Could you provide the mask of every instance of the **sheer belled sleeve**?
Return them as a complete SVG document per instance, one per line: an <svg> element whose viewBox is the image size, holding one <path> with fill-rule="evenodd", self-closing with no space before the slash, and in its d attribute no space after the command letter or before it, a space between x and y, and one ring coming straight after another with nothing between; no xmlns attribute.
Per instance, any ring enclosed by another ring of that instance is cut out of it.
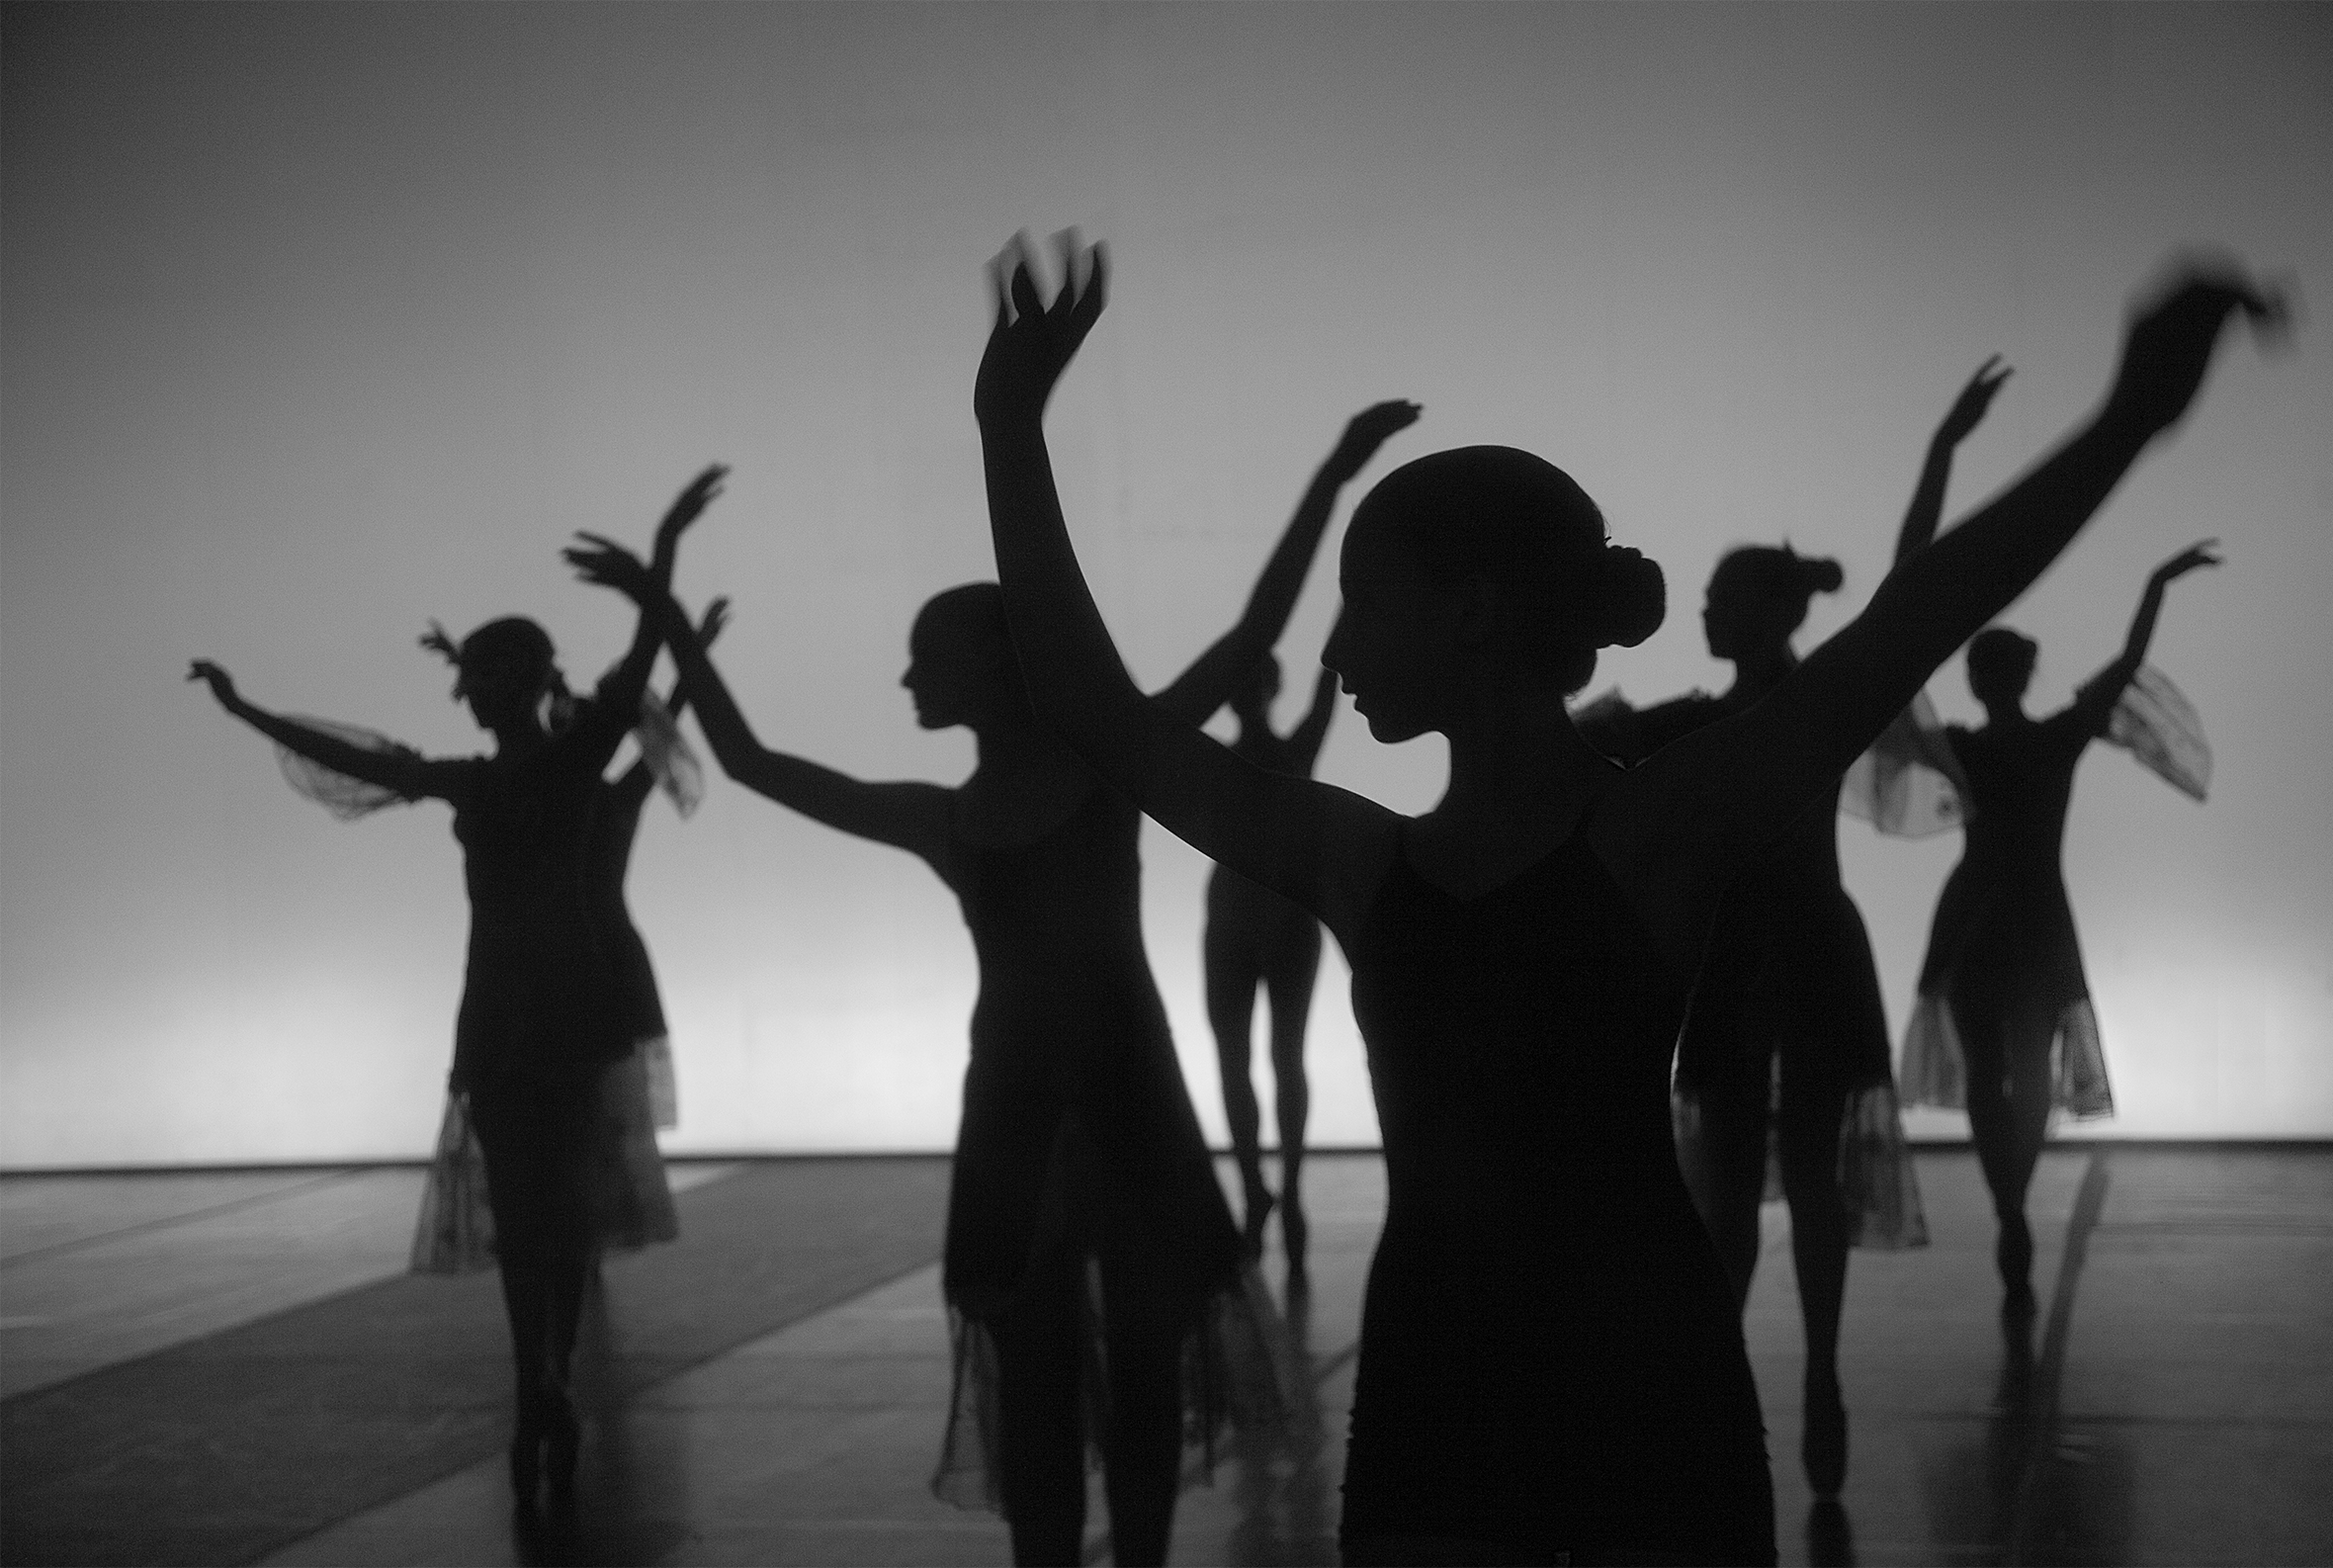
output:
<svg viewBox="0 0 2333 1568"><path fill-rule="evenodd" d="M2205 800L2212 764L2210 749L2196 710L2168 677L2151 665L2141 664L2121 693L2110 715L2104 739L2129 751L2142 765L2199 802Z"/></svg>
<svg viewBox="0 0 2333 1568"><path fill-rule="evenodd" d="M356 778L303 756L278 742L277 750L280 769L291 786L300 794L322 805L338 820L353 821L387 807L420 798L383 784ZM421 762L421 754L415 749L379 733L356 726L304 716L292 716L293 723L377 754Z"/></svg>
<svg viewBox="0 0 2333 1568"><path fill-rule="evenodd" d="M651 692L643 692L634 737L651 776L684 818L692 814L703 798L703 766L679 729L677 720Z"/></svg>
<svg viewBox="0 0 2333 1568"><path fill-rule="evenodd" d="M1871 823L1880 832L1907 837L1925 836L1962 826L1969 814L1970 789L1927 694L1921 692L1845 774L1840 799L1842 811Z"/></svg>

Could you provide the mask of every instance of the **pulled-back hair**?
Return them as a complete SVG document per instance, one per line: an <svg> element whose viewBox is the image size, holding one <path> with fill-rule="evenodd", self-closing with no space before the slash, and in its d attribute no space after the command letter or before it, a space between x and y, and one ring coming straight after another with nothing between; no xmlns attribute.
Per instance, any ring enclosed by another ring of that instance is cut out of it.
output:
<svg viewBox="0 0 2333 1568"><path fill-rule="evenodd" d="M1740 595L1767 608L1772 619L1771 624L1785 636L1803 623L1813 594L1837 591L1844 583L1844 570L1835 559L1800 556L1786 542L1780 546L1737 546L1722 557L1711 576L1710 589L1713 595Z"/></svg>
<svg viewBox="0 0 2333 1568"><path fill-rule="evenodd" d="M556 650L549 633L528 617L508 616L486 622L456 644L434 620L430 631L418 640L422 647L438 653L456 667L459 676L453 694L458 701L466 694L474 677L491 664L509 663L532 673L535 680L551 689L560 701L566 697L566 687L556 665Z"/></svg>
<svg viewBox="0 0 2333 1568"><path fill-rule="evenodd" d="M1564 472L1532 454L1504 446L1473 446L1431 454L1398 468L1377 484L1355 509L1352 528L1379 530L1440 585L1455 586L1476 578L1489 581L1502 602L1514 608L1559 663L1567 692L1587 682L1599 648L1639 645L1659 627L1666 613L1665 582L1659 566L1638 551L1609 544L1602 514L1591 497Z"/></svg>
<svg viewBox="0 0 2333 1568"><path fill-rule="evenodd" d="M1009 629L1002 590L996 581L983 580L965 583L939 592L926 601L917 613L917 623L980 632L1009 642Z"/></svg>

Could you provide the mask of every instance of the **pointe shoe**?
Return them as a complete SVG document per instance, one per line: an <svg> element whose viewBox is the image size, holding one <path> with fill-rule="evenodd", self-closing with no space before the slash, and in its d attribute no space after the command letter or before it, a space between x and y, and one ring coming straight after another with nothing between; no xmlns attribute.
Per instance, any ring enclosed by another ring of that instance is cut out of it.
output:
<svg viewBox="0 0 2333 1568"><path fill-rule="evenodd" d="M1843 1486L1848 1454L1847 1417L1836 1382L1821 1386L1810 1383L1805 1396L1801 1450L1802 1463L1812 1490L1820 1497L1834 1497Z"/></svg>

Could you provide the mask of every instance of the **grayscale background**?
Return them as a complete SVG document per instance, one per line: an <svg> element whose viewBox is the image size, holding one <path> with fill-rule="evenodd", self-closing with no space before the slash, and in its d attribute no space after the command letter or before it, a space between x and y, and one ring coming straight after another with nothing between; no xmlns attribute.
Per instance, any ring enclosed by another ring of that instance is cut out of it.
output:
<svg viewBox="0 0 2333 1568"><path fill-rule="evenodd" d="M449 1055L466 911L442 805L341 825L289 793L265 742L180 680L190 655L217 658L262 705L367 724L443 754L482 744L415 635L518 611L545 621L580 686L622 649L629 607L567 578L554 552L579 526L642 541L673 490L711 459L736 473L683 557L682 595L736 600L721 662L765 740L872 777L961 777L970 740L919 733L898 682L909 616L932 590L991 572L969 389L988 320L982 265L1015 229L1079 224L1113 247L1114 300L1050 417L1058 470L1087 570L1140 679L1162 683L1229 622L1304 482L1352 410L1397 395L1427 409L1374 470L1442 445L1512 442L1563 464L1671 576L1670 624L1597 674L1640 701L1722 681L1693 612L1723 547L1781 538L1846 564L1847 590L1815 607L1802 648L1843 622L1878 579L1930 431L1975 364L1998 350L2018 372L1958 464L1947 517L1982 499L2089 407L2111 367L2124 301L2177 247L2209 241L2333 298L2333 10L2323 6L385 6L7 7L0 279L0 1166L341 1161L426 1152ZM2146 570L2198 536L2220 535L2229 564L2173 587L2153 656L2201 708L2218 758L2212 801L2199 809L2102 746L2081 770L2065 859L2122 1115L2097 1130L2130 1137L2333 1135L2333 345L2306 322L2292 354L2231 353L2178 439L2144 462L2082 542L2008 617L2043 644L2033 703L2049 708L2117 649ZM630 885L672 1018L683 1114L668 1151L945 1148L952 1141L974 969L952 899L918 863L806 824L719 780L691 823L651 803ZM1845 823L1841 841L1899 1026L1954 837L1896 843ZM1197 971L1202 862L1155 828L1147 839L1149 941L1202 1117L1222 1131ZM1333 955L1315 1007L1315 1141L1373 1142L1366 1079ZM1440 784L1438 745L1376 746L1344 712L1322 775L1418 811ZM1334 608L1334 538L1284 645L1293 707ZM1956 661L1930 688L1947 716L1974 715Z"/></svg>

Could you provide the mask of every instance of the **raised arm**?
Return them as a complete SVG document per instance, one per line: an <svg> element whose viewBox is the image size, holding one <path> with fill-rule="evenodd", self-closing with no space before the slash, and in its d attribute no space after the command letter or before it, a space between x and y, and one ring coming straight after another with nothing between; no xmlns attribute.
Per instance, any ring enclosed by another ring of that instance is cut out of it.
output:
<svg viewBox="0 0 2333 1568"><path fill-rule="evenodd" d="M1065 246L1063 287L1050 306L1041 301L1025 253L997 272L997 313L975 387L993 535L1013 642L1035 709L1116 789L1201 852L1311 909L1340 932L1396 852L1399 818L1362 798L1313 782L1269 773L1231 753L1169 708L1147 699L1129 677L1088 590L1066 528L1043 436L1042 415L1053 388L1103 307L1107 272L1103 253Z"/></svg>
<svg viewBox="0 0 2333 1568"><path fill-rule="evenodd" d="M635 761L613 786L626 802L643 801L657 781L645 756ZM730 600L722 595L709 604L695 633L699 648L709 650L729 620ZM666 715L676 723L685 711L690 697L689 682L678 676L662 703Z"/></svg>
<svg viewBox="0 0 2333 1568"><path fill-rule="evenodd" d="M1288 738L1287 744L1302 773L1309 776L1314 767L1335 714L1338 677L1335 671L1324 666L1317 675L1311 704L1305 716Z"/></svg>
<svg viewBox="0 0 2333 1568"><path fill-rule="evenodd" d="M2033 581L2079 532L2144 449L2178 422L2198 392L2228 317L2240 312L2265 328L2283 323L2284 304L2234 271L2190 274L2135 314L2116 380L2101 409L2044 460L1965 522L1907 560L1882 583L1867 608L1756 706L1663 750L1624 778L1607 850L1667 889L1657 899L1676 931L1690 935L1734 870L1830 787L1947 655Z"/></svg>
<svg viewBox="0 0 2333 1568"><path fill-rule="evenodd" d="M1897 565L1929 543L1937 533L1947 488L1952 459L1957 446L1980 422L1998 391L2013 372L1996 354L1980 365L1935 432L1899 534L1893 560Z"/></svg>
<svg viewBox="0 0 2333 1568"><path fill-rule="evenodd" d="M2220 565L2216 540L2203 540L2162 563L2150 574L2120 653L2083 685L2075 705L2086 713L2088 734L2102 733L2116 703L2145 658L2168 583L2192 571Z"/></svg>
<svg viewBox="0 0 2333 1568"><path fill-rule="evenodd" d="M256 706L239 695L228 672L209 659L194 659L186 679L206 682L222 708L284 747L330 770L411 800L450 797L462 776L461 762L433 762L408 749L385 751L368 748Z"/></svg>
<svg viewBox="0 0 2333 1568"><path fill-rule="evenodd" d="M633 727L656 654L665 640L645 600L633 643L620 660L602 678L595 694L605 713L604 724L613 727L614 735L604 740L611 752L621 736ZM678 494L655 530L652 562L644 569L656 588L667 595L680 538L720 494L729 471L725 465L709 465ZM680 641L694 641L694 631L690 628Z"/></svg>
<svg viewBox="0 0 2333 1568"><path fill-rule="evenodd" d="M1177 717L1194 724L1202 723L1233 696L1283 633L1333 512L1336 498L1392 435L1416 422L1422 410L1416 402L1389 399L1354 414L1339 442L1317 472L1261 572L1239 621L1155 698Z"/></svg>
<svg viewBox="0 0 2333 1568"><path fill-rule="evenodd" d="M681 681L696 705L700 726L726 774L747 788L830 828L914 852L946 874L950 791L927 783L868 783L807 760L764 747L753 734L680 605L636 556L610 541L584 533L585 547L571 547L562 554L584 580L614 588L634 599L675 655Z"/></svg>

